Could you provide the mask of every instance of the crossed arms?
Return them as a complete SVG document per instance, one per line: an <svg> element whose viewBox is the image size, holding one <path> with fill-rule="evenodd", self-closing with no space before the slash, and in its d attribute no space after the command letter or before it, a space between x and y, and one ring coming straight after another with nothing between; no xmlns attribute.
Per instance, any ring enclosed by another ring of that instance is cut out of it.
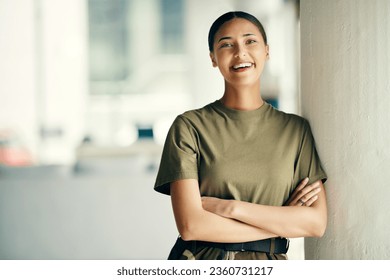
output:
<svg viewBox="0 0 390 280"><path fill-rule="evenodd" d="M199 240L217 242L243 242L263 239L280 236L289 238L300 237L321 237L325 231L327 219L326 194L321 180L309 185L307 179L303 180L291 195L285 206L268 206L234 200L227 200L209 197L201 197L197 180L193 179L177 180L171 183L171 199L176 225L183 240ZM299 201L305 201L304 205Z"/></svg>

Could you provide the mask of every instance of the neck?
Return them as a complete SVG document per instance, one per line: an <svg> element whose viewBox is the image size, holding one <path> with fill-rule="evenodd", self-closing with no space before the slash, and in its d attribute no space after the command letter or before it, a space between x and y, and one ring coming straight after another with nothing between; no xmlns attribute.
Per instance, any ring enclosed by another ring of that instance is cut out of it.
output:
<svg viewBox="0 0 390 280"><path fill-rule="evenodd" d="M225 84L225 91L221 101L225 106L233 109L246 111L258 109L260 107L264 104L264 102L260 94L260 85L253 86L239 87L240 88L230 86Z"/></svg>

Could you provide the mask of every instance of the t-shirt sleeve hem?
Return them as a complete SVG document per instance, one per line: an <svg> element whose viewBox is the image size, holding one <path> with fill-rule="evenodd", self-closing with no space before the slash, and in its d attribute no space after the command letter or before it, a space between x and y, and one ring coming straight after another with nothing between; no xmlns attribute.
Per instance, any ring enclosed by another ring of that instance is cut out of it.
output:
<svg viewBox="0 0 390 280"><path fill-rule="evenodd" d="M194 179L198 180L198 173L196 172L178 172L178 173L167 176L163 178L159 178L156 182L154 188L154 190L158 192L163 194L170 195L170 183L178 180L187 179Z"/></svg>
<svg viewBox="0 0 390 280"><path fill-rule="evenodd" d="M324 183L327 181L327 176L326 174L322 172L322 173L317 174L314 176L309 177L309 184L311 184L319 180L321 180L323 184Z"/></svg>

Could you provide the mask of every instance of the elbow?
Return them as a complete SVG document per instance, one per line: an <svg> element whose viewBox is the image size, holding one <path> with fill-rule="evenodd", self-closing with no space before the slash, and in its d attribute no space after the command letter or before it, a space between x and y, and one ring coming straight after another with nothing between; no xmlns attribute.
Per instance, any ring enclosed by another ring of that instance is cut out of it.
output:
<svg viewBox="0 0 390 280"><path fill-rule="evenodd" d="M312 214L309 216L307 216L306 225L308 225L307 232L307 236L305 237L309 237L322 238L325 233L327 225L327 215L326 211L319 211L312 209L315 211L309 212Z"/></svg>
<svg viewBox="0 0 390 280"><path fill-rule="evenodd" d="M182 240L183 239L184 241L188 241L195 240L194 235L189 229L179 229L179 233Z"/></svg>
<svg viewBox="0 0 390 280"><path fill-rule="evenodd" d="M176 225L180 235L181 239L186 241L197 240L201 240L205 237L204 235L208 231L204 229L207 228L204 217L204 211L193 211L192 215L184 215L176 217Z"/></svg>
<svg viewBox="0 0 390 280"><path fill-rule="evenodd" d="M197 226L192 223L188 222L189 223L184 223L180 225L178 225L178 229L181 239L186 240L184 241L198 240L197 233Z"/></svg>
<svg viewBox="0 0 390 280"><path fill-rule="evenodd" d="M312 233L311 237L321 238L324 234L326 229L326 227L322 227L320 228L316 228Z"/></svg>
<svg viewBox="0 0 390 280"><path fill-rule="evenodd" d="M325 221L321 221L317 223L313 226L311 231L310 236L311 237L321 238L325 233L326 229L326 223L327 225L326 219Z"/></svg>

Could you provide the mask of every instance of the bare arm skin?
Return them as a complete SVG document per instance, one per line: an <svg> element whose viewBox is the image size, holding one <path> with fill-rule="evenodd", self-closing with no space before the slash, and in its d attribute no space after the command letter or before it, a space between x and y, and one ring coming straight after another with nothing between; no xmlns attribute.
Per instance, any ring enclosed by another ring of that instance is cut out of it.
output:
<svg viewBox="0 0 390 280"><path fill-rule="evenodd" d="M187 179L176 181L171 184L171 198L176 224L182 239L187 240L197 240L217 242L243 242L276 237L277 235L258 227L216 214L205 210L202 205L202 200L200 195L198 181L193 179Z"/></svg>
<svg viewBox="0 0 390 280"><path fill-rule="evenodd" d="M279 236L294 238L295 237L321 237L324 233L327 221L327 212L325 191L321 181L318 181L305 188L301 183L294 192L288 202L288 206L268 206L233 200L228 200L206 197L202 199L204 209L225 217L238 220L244 223L258 227L268 231L273 232ZM305 201L311 207L298 207L303 204L298 199Z"/></svg>

